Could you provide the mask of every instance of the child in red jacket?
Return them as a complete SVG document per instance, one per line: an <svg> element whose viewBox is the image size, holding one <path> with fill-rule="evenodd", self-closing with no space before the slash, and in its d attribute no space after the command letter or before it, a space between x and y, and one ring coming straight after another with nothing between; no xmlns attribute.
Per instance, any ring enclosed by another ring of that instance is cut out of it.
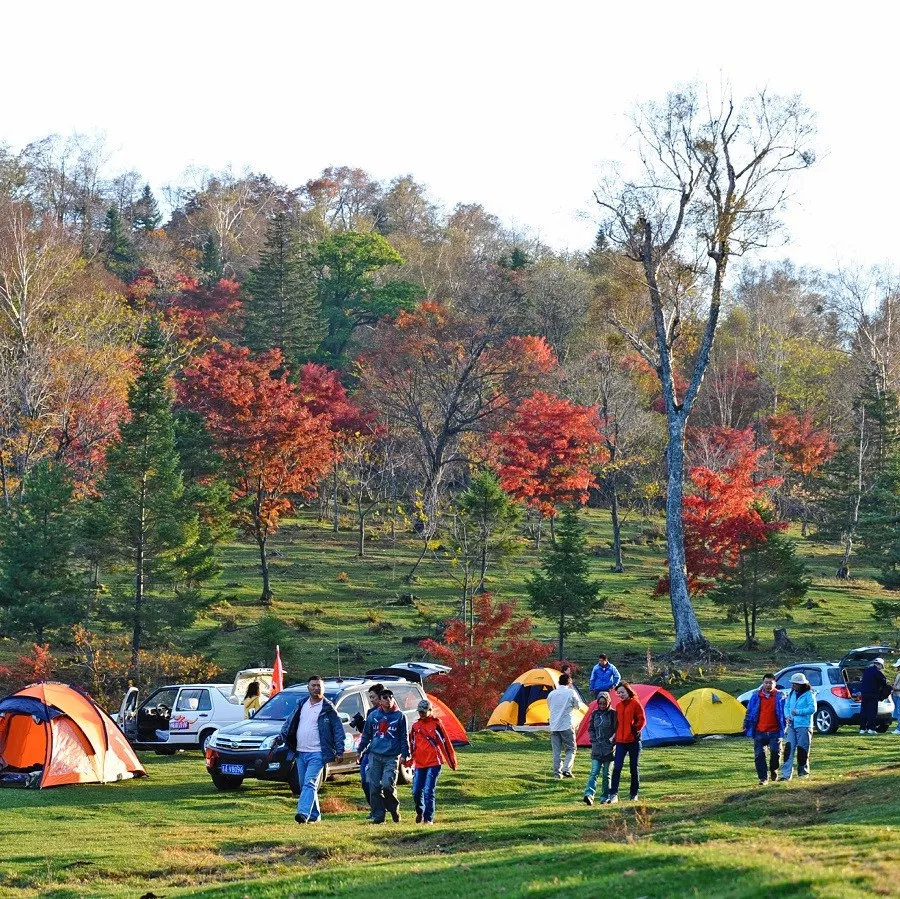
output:
<svg viewBox="0 0 900 899"><path fill-rule="evenodd" d="M413 796L417 814L415 823L433 824L435 808L435 786L444 761L454 770L458 767L454 748L441 722L433 714L433 706L429 700L423 698L418 705L419 719L413 724L410 733L411 754L414 766L413 781Z"/></svg>

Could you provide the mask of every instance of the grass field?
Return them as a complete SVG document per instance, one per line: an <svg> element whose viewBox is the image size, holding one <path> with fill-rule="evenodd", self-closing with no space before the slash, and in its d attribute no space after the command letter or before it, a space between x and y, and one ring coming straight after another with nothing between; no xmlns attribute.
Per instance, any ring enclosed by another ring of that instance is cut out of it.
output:
<svg viewBox="0 0 900 899"><path fill-rule="evenodd" d="M114 785L0 793L4 850L0 856L2 895L11 897L152 896L260 897L349 894L445 897L484 895L664 897L679 896L766 897L897 895L900 888L898 845L900 810L900 737L862 738L843 732L814 740L810 779L758 787L753 769L751 743L740 738L701 741L692 746L652 748L643 752L641 801L589 808L580 801L589 762L586 751L576 759L576 781L557 781L550 777L548 736L481 733L460 754L460 772L445 771L438 785L438 823L429 829L413 824L408 787L399 788L405 817L399 825L367 826L359 783L351 776L328 784L323 793L324 822L303 828L293 822L293 802L285 787L251 782L238 793L216 793L197 753L168 757L145 756L149 778Z"/></svg>

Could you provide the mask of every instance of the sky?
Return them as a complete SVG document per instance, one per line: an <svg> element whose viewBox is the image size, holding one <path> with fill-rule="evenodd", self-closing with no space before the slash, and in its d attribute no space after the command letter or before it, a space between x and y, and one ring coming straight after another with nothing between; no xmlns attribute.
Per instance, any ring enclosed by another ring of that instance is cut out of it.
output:
<svg viewBox="0 0 900 899"><path fill-rule="evenodd" d="M816 267L892 263L900 184L891 167L897 155L898 6L865 1L849 6L763 0L729 5L690 1L623 4L489 0L444 3L257 0L254 4L229 0L138 3L46 0L39 4L6 4L3 13L5 89L0 94L0 140L17 147L49 133L100 132L114 154L113 169L138 169L155 189L179 181L188 166L250 168L294 187L331 165L360 166L379 180L410 173L445 207L477 201L512 227L527 229L558 250L583 250L591 244L597 226L590 199L604 162L627 156L632 131L627 116L637 102L663 98L672 88L694 81L716 88L727 80L738 98L765 86L771 93L799 94L818 115L817 164L797 178L793 201L784 218L790 242L766 253Z"/></svg>

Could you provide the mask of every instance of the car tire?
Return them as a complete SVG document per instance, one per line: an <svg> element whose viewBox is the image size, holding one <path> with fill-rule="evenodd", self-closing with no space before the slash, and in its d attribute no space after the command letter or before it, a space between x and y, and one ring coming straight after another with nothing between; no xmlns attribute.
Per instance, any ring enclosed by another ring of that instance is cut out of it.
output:
<svg viewBox="0 0 900 899"><path fill-rule="evenodd" d="M881 722L876 724L875 729L877 733L886 733L890 726L890 724Z"/></svg>
<svg viewBox="0 0 900 899"><path fill-rule="evenodd" d="M408 785L412 784L413 778L413 770L411 766L398 765L398 775L397 779L399 784Z"/></svg>
<svg viewBox="0 0 900 899"><path fill-rule="evenodd" d="M226 775L213 771L210 772L212 781L217 790L222 791L233 791L239 789L243 783L243 778L238 776Z"/></svg>
<svg viewBox="0 0 900 899"><path fill-rule="evenodd" d="M814 728L817 734L832 734L836 732L839 726L839 722L835 713L831 706L825 703L819 703L813 718Z"/></svg>
<svg viewBox="0 0 900 899"><path fill-rule="evenodd" d="M208 729L203 731L199 734L198 741L200 749L205 752L209 741L215 733L217 729Z"/></svg>

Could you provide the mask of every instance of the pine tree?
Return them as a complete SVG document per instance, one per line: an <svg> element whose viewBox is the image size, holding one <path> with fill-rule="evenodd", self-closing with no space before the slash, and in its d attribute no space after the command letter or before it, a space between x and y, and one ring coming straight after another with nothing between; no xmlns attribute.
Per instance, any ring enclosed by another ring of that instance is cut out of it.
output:
<svg viewBox="0 0 900 899"><path fill-rule="evenodd" d="M138 258L126 224L116 206L111 206L108 210L105 218L100 253L108 270L123 281L128 282L134 279L137 273L138 265Z"/></svg>
<svg viewBox="0 0 900 899"><path fill-rule="evenodd" d="M759 539L740 549L734 562L723 567L717 585L710 593L712 600L718 605L728 610L729 615L742 616L745 625L746 649L758 648L757 627L759 616L797 605L809 589L810 582L803 562L796 557L794 542L781 533L773 532L763 539Z"/></svg>
<svg viewBox="0 0 900 899"><path fill-rule="evenodd" d="M265 247L261 253L259 263L251 272L248 286L250 297L246 305L245 335L248 346L257 353L275 348L279 349L292 368L297 367L312 356L319 344L323 331L316 285L312 273L303 259L298 233L284 213L278 213L272 220L268 228Z"/></svg>
<svg viewBox="0 0 900 899"><path fill-rule="evenodd" d="M593 617L603 603L596 598L601 585L588 577L588 553L583 527L574 508L567 506L561 514L555 542L540 571L534 571L526 582L532 608L535 612L557 621L558 639L558 658L564 658L564 638L572 633L587 633Z"/></svg>
<svg viewBox="0 0 900 899"><path fill-rule="evenodd" d="M132 225L135 229L145 232L156 230L159 226L162 219L157 202L148 183L144 185L140 198L131 206L130 215Z"/></svg>
<svg viewBox="0 0 900 899"><path fill-rule="evenodd" d="M48 635L65 632L81 620L87 606L88 586L85 577L75 567L73 553L78 513L74 502L73 487L64 466L39 463L27 475L22 501L18 507L0 518L0 632L14 638L42 643Z"/></svg>
<svg viewBox="0 0 900 899"><path fill-rule="evenodd" d="M224 275L224 264L218 241L211 233L204 243L202 249L202 256L199 267L204 285L209 286L218 282Z"/></svg>
<svg viewBox="0 0 900 899"><path fill-rule="evenodd" d="M132 632L132 675L137 677L140 652L147 637L166 629L184 627L193 621L200 601L196 590L184 587L198 579L198 570L191 570L200 535L199 517L185 490L177 448L165 335L157 322L151 321L140 337L139 372L128 395L129 419L119 427L119 435L106 452L106 471L100 483L101 515L105 519L111 548L133 577L131 588L121 591L118 604L110 610L114 616L130 624Z"/></svg>

